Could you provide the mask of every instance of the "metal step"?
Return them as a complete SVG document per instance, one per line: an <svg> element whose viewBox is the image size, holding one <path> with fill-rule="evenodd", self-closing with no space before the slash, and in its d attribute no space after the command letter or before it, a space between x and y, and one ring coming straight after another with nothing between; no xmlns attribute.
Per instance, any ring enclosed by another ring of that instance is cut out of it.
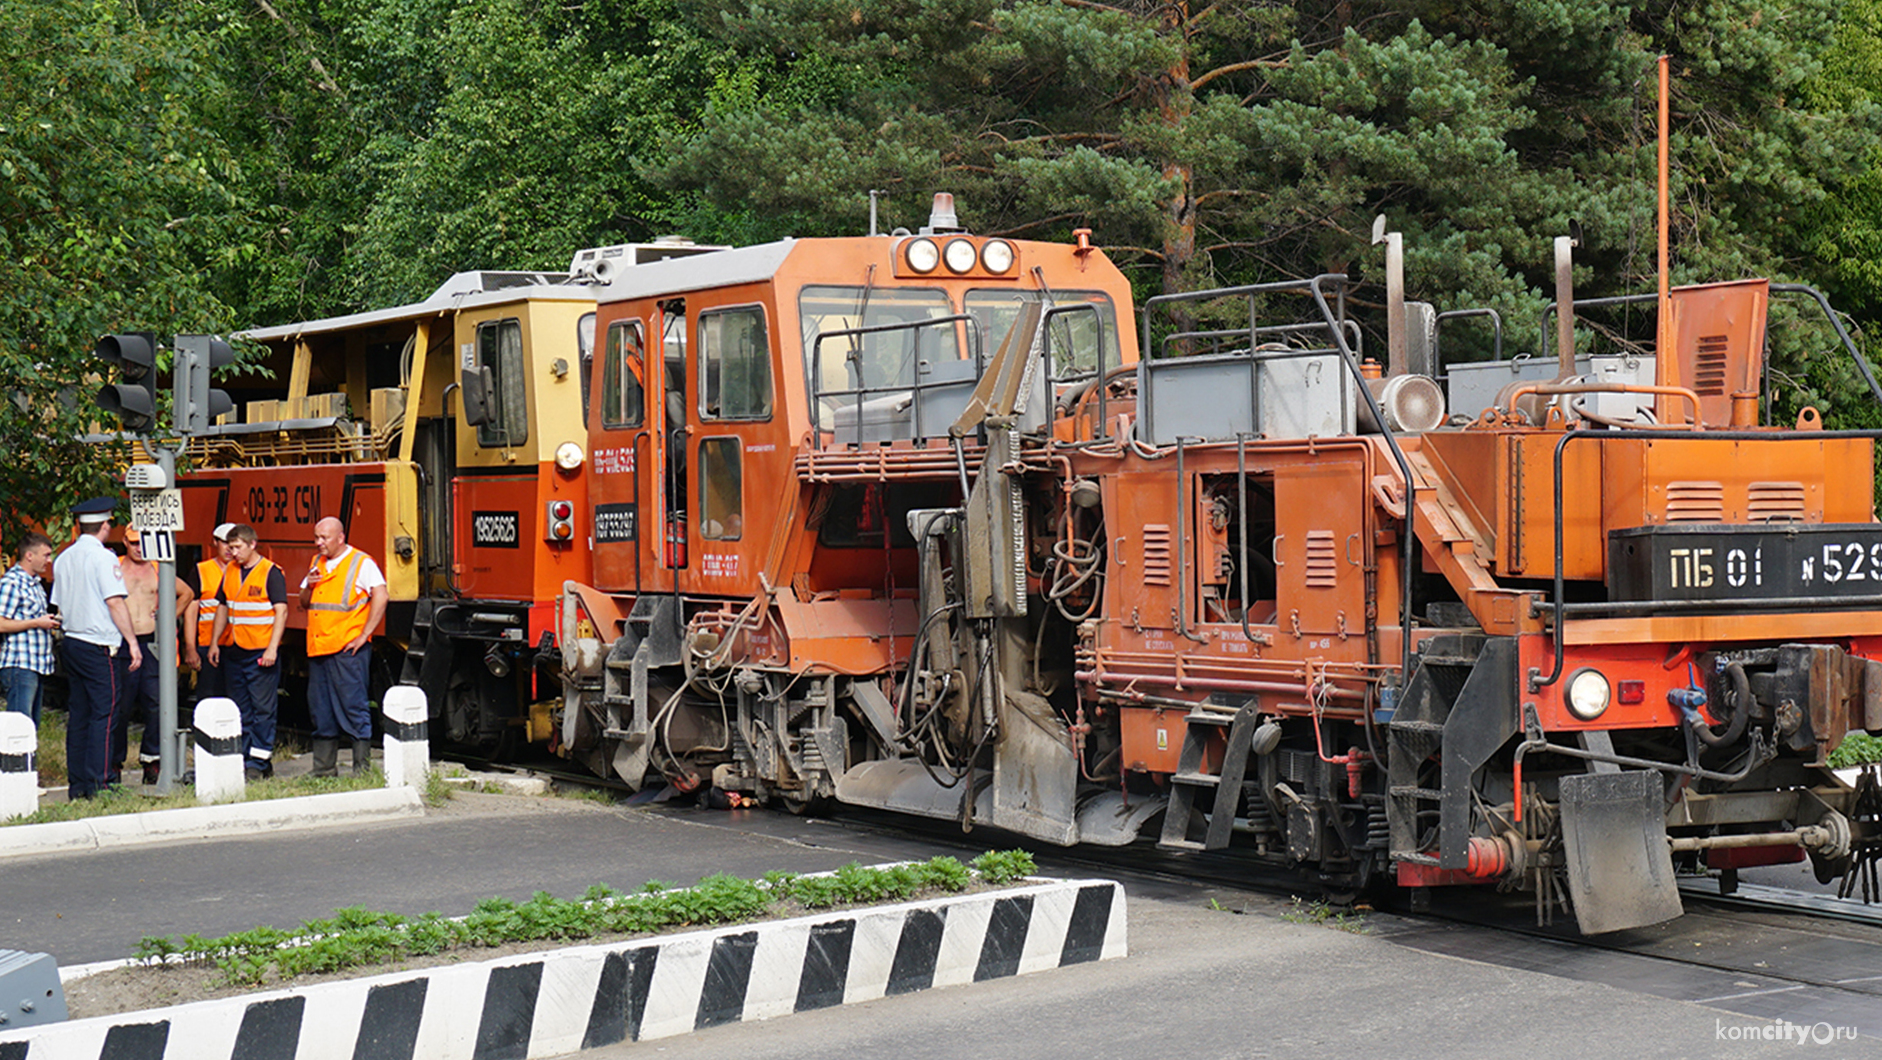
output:
<svg viewBox="0 0 1882 1060"><path fill-rule="evenodd" d="M1426 789L1417 787L1399 786L1389 787L1389 794L1395 797L1412 797L1434 801L1441 799L1443 793L1436 789Z"/></svg>
<svg viewBox="0 0 1882 1060"><path fill-rule="evenodd" d="M1182 784L1200 787L1213 788L1219 784L1220 778L1214 775L1190 772L1173 774L1170 778L1171 783Z"/></svg>

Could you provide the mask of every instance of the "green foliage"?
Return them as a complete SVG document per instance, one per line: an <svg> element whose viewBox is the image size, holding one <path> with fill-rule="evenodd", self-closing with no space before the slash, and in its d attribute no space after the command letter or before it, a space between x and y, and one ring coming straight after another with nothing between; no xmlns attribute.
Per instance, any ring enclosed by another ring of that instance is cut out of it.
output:
<svg viewBox="0 0 1882 1060"><path fill-rule="evenodd" d="M1549 294L1549 240L1577 219L1586 232L1575 281L1585 297L1648 290L1653 278L1654 55L1673 56L1674 278L1679 283L1764 275L1826 287L1872 351L1882 302L1882 0L1724 1L1697 5L1523 0L1491 5L1355 2L1278 5L1246 0L1190 7L1081 0L771 0L709 5L650 0L543 5L521 0L25 0L0 9L0 368L14 399L0 406L0 540L107 485L105 453L76 441L91 426L92 340L111 330L228 331L421 299L455 271L483 268L561 269L576 248L678 233L728 243L863 232L873 187L886 228L922 225L935 190L956 192L963 223L980 232L1055 239L1087 226L1145 294L1344 271L1371 284L1381 259L1367 238L1376 213L1405 233L1410 290L1447 310L1487 304L1504 314L1518 354ZM1772 362L1783 415L1814 403L1839 427L1882 422L1858 376L1824 334L1774 310ZM1447 357L1487 354L1482 327L1446 330Z"/></svg>
<svg viewBox="0 0 1882 1060"><path fill-rule="evenodd" d="M1828 764L1833 768L1841 769L1873 762L1882 762L1882 740L1863 732L1850 732L1828 758Z"/></svg>
<svg viewBox="0 0 1882 1060"><path fill-rule="evenodd" d="M415 919L354 906L337 910L331 918L308 921L292 932L263 927L218 938L145 936L134 948L134 957L148 964L193 963L217 966L231 984L248 986L474 947L494 947L516 942L577 940L605 933L642 934L677 928L741 922L769 915L784 900L812 909L905 900L929 893L957 893L967 888L975 875L989 885L1002 885L1034 872L1031 856L1021 851L987 852L973 861L973 873L951 856L876 869L850 864L829 875L809 876L773 871L758 882L717 873L686 889L651 880L631 896L597 883L573 901L539 891L523 903L499 896L484 899L464 918L452 921L433 911Z"/></svg>
<svg viewBox="0 0 1882 1060"><path fill-rule="evenodd" d="M63 531L69 502L105 486L104 454L79 440L96 417L90 350L98 334L130 330L222 330L230 313L194 265L206 242L220 234L233 207L225 177L233 161L197 105L216 77L200 36L111 0L37 0L0 5L0 183L0 378L6 379L9 401L0 402L0 529L7 542L36 520Z"/></svg>
<svg viewBox="0 0 1882 1060"><path fill-rule="evenodd" d="M1297 896L1292 899L1292 907L1281 914L1281 920L1290 923L1317 925L1354 934L1366 934L1370 931L1362 914L1351 909L1337 908L1324 901L1306 901Z"/></svg>
<svg viewBox="0 0 1882 1060"><path fill-rule="evenodd" d="M1038 870L1030 853L1022 850L990 851L978 856L970 863L975 873L991 884L1001 885L1031 876Z"/></svg>

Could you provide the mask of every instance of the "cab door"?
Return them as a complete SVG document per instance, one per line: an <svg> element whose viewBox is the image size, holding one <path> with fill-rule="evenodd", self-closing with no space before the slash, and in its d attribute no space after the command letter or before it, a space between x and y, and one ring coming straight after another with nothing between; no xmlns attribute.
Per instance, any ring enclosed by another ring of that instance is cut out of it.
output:
<svg viewBox="0 0 1882 1060"><path fill-rule="evenodd" d="M658 484L661 519L661 566L675 572L689 568L689 506L688 471L693 466L687 446L693 431L692 373L688 364L686 307L683 299L672 299L659 304L662 357L661 473ZM683 579L675 573L673 584L679 585Z"/></svg>
<svg viewBox="0 0 1882 1060"><path fill-rule="evenodd" d="M597 586L612 592L642 591L650 574L648 550L643 543L642 513L651 511L657 476L656 426L649 417L647 338L650 330L647 319L637 315L610 321L601 339L598 363L591 368L595 398L590 407L594 505L592 521Z"/></svg>

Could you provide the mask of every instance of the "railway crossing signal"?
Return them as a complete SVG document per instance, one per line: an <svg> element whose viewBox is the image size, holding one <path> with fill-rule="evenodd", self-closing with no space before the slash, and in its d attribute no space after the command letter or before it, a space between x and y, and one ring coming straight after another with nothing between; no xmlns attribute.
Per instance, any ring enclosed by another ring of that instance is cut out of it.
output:
<svg viewBox="0 0 1882 1060"><path fill-rule="evenodd" d="M177 335L174 340L173 387L173 426L178 433L186 436L205 432L217 418L233 410L234 405L229 393L210 386L212 371L233 364L234 352L228 343L219 337L208 335Z"/></svg>
<svg viewBox="0 0 1882 1060"><path fill-rule="evenodd" d="M139 433L149 430L155 423L156 370L155 365L156 340L154 334L145 332L108 335L97 341L93 355L115 368L116 382L108 382L97 392L96 403L102 410L117 417L126 432Z"/></svg>

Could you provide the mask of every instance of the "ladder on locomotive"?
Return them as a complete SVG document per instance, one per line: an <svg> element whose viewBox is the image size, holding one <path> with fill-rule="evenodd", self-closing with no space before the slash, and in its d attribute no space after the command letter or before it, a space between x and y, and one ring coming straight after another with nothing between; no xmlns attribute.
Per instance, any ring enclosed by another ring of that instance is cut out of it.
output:
<svg viewBox="0 0 1882 1060"><path fill-rule="evenodd" d="M1231 714L1195 708L1185 716L1185 733L1176 771L1170 778L1169 798L1158 848L1173 851L1200 851L1221 849L1228 846L1257 722L1257 709L1253 703ZM1206 772L1206 751L1211 738L1227 727L1227 732L1220 774ZM1214 792L1208 804L1208 821L1200 839L1191 837L1198 796Z"/></svg>

